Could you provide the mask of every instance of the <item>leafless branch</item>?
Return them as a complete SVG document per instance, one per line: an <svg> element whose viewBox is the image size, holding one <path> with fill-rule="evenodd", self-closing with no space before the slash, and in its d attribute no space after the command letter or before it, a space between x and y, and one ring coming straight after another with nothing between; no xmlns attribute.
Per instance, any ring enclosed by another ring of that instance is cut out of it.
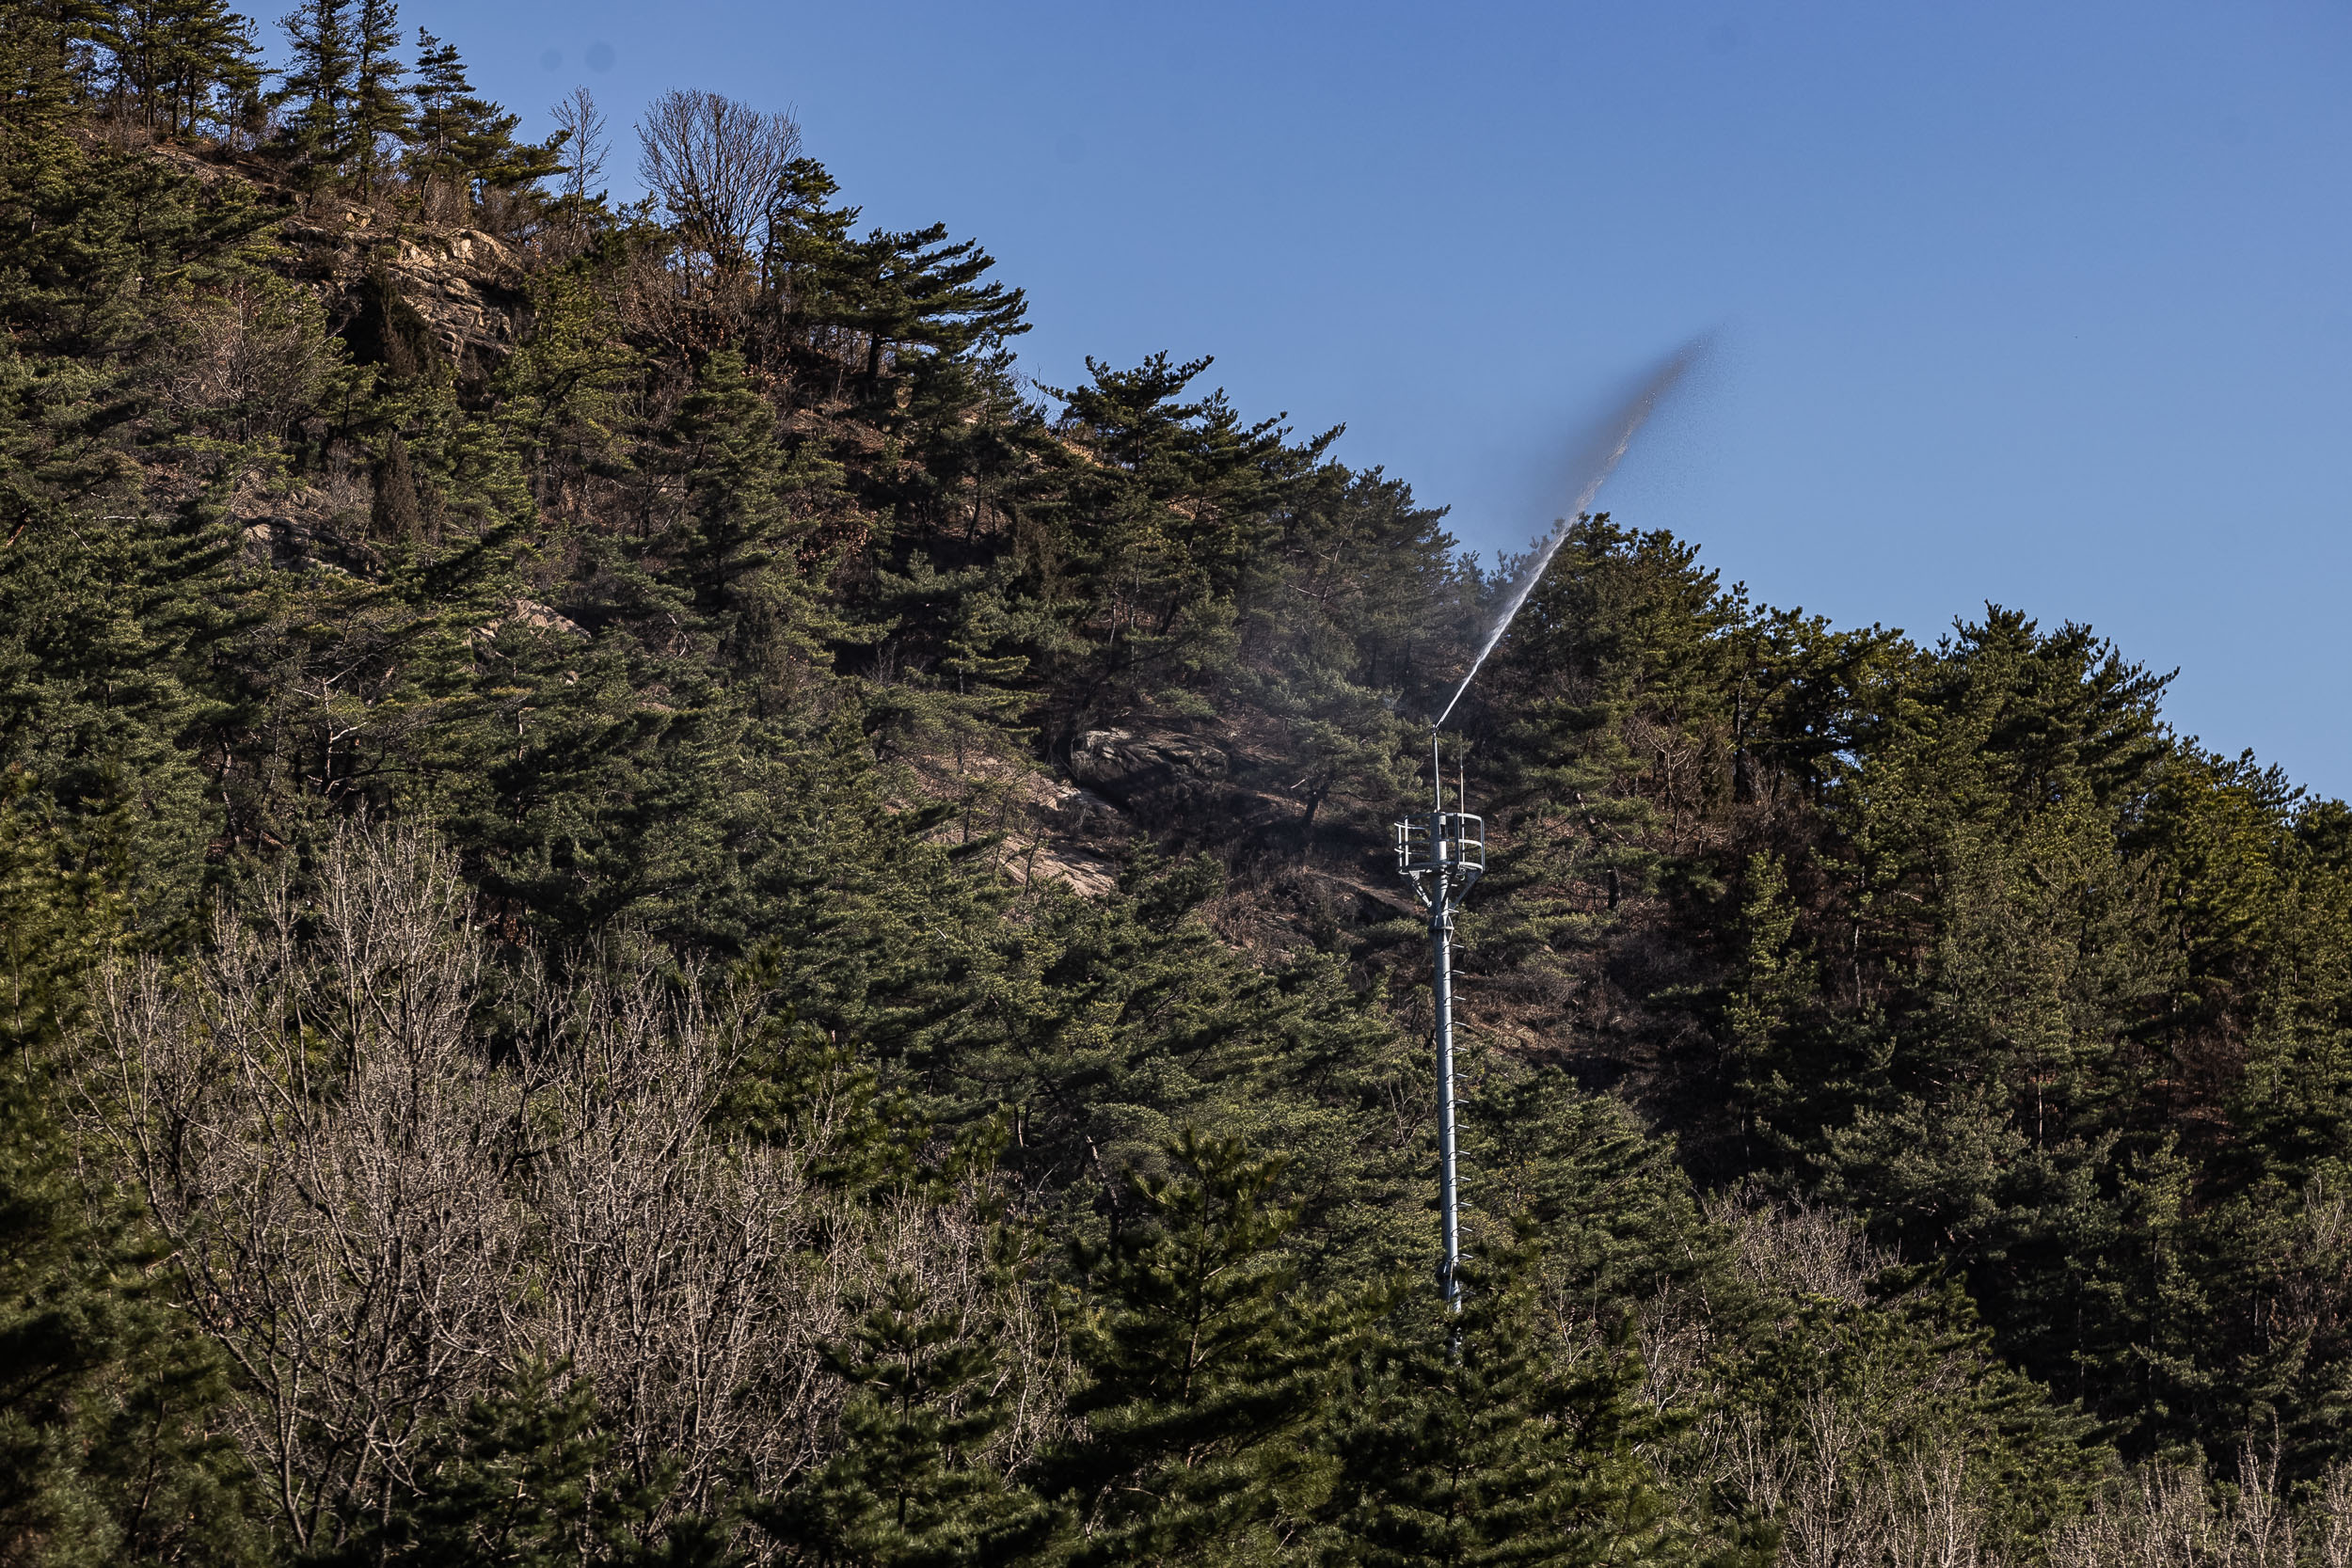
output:
<svg viewBox="0 0 2352 1568"><path fill-rule="evenodd" d="M77 1077L83 1109L168 1237L195 1314L246 1374L239 1434L300 1543L320 1545L403 1484L426 1433L527 1358L561 1360L593 1384L619 1449L643 1477L678 1462L677 1508L704 1508L723 1475L771 1486L825 1456L839 1395L821 1354L878 1278L909 1277L944 1309L985 1328L1025 1389L1058 1355L1050 1312L989 1275L977 1198L874 1208L810 1187L803 1150L718 1137L711 1117L750 1026L743 1008L660 958L616 940L560 978L531 965L499 976L509 1028L490 1036L476 1022L487 982L473 902L452 860L431 838L404 829L353 827L339 834L307 881L285 873L215 925L211 946L181 973L151 962L103 975L101 1022ZM1033 1446L1046 1418L1031 1415L1010 1442Z"/></svg>
<svg viewBox="0 0 2352 1568"><path fill-rule="evenodd" d="M787 166L801 152L801 131L789 112L766 113L710 92L671 89L654 101L639 129L641 176L676 223L687 245L702 256L715 275L741 276L781 198Z"/></svg>

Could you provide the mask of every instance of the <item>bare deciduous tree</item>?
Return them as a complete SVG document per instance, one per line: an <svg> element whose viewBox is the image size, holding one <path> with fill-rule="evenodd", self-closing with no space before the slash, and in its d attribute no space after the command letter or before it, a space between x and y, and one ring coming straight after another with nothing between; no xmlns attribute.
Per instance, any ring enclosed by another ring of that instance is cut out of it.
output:
<svg viewBox="0 0 2352 1568"><path fill-rule="evenodd" d="M550 116L562 135L564 158L562 195L577 207L603 194L596 188L601 181L609 150L605 133L607 122L590 89L582 84L550 108Z"/></svg>
<svg viewBox="0 0 2352 1568"><path fill-rule="evenodd" d="M246 1438L299 1542L310 1544L328 1512L372 1501L402 1469L421 1414L479 1381L498 1350L497 1287L518 1261L513 1227L503 1223L501 1151L480 1132L518 1120L527 1085L492 1070L467 1048L465 1009L476 960L452 935L467 902L453 874L405 840L360 840L322 884L316 908L306 910L284 881L265 893L253 930L225 917L193 984L174 986L156 964L106 977L103 1051L84 1085L143 1184L200 1314L243 1370L256 1396ZM297 933L306 917L318 923L315 947Z"/></svg>
<svg viewBox="0 0 2352 1568"><path fill-rule="evenodd" d="M1772 1414L1722 1386L1721 1341L1702 1299L1665 1292L1645 1307L1640 1322L1647 1397L1661 1409L1688 1415L1690 1441L1658 1456L1669 1486L1695 1499L1714 1493L1742 1497L1779 1528L1782 1568L2024 1568L1996 1549L1994 1482L1940 1431L1934 1412L1960 1398L1974 1370L1948 1352L1927 1363L1885 1358L1860 1340L1838 1353L1836 1370ZM2049 1568L2352 1568L2352 1465L2329 1468L2298 1502L2290 1495L2277 1446L2241 1449L2235 1485L2216 1485L2201 1468L2155 1462L2110 1478L2085 1516L2058 1523L2046 1544ZM1724 1229L1738 1273L1771 1300L1861 1306L1894 1257L1869 1243L1850 1213L1742 1189L1708 1201L1708 1217ZM2318 1192L2306 1195L2312 1301L2297 1308L2316 1318L2339 1300L2346 1226L2339 1200Z"/></svg>
<svg viewBox="0 0 2352 1568"><path fill-rule="evenodd" d="M1774 1412L1725 1389L1721 1350L1702 1302L1663 1296L1642 1315L1646 1393L1659 1408L1690 1413L1691 1439L1665 1470L1670 1483L1697 1497L1719 1491L1744 1497L1781 1529L1780 1562L1790 1568L1995 1568L1985 1544L1989 1482L1940 1436L1937 1412L1960 1397L1974 1370L1952 1354L1922 1366L1860 1341L1826 1352L1820 1381ZM1737 1274L1771 1301L1859 1307L1868 1298L1868 1287L1896 1259L1867 1243L1851 1213L1741 1189L1708 1202L1708 1216L1725 1230Z"/></svg>
<svg viewBox="0 0 2352 1568"><path fill-rule="evenodd" d="M2235 1487L2213 1487L2202 1468L2153 1462L2108 1486L2088 1516L2060 1525L2053 1540L2048 1560L2053 1568L2107 1568L2111 1564L2134 1564L2153 1568L2295 1568L2298 1562L2343 1568L2352 1564L2352 1467L2338 1465L2324 1474L2298 1519L2281 1484L2278 1452L2264 1453L2249 1444L2241 1449ZM2298 1535L2311 1551L2298 1555Z"/></svg>
<svg viewBox="0 0 2352 1568"><path fill-rule="evenodd" d="M801 129L788 112L765 113L714 93L672 89L656 99L639 128L642 179L673 217L687 244L716 275L738 276L746 271L782 197L787 169L801 151Z"/></svg>
<svg viewBox="0 0 2352 1568"><path fill-rule="evenodd" d="M1851 1306L1866 1300L1869 1284L1898 1260L1895 1255L1867 1242L1856 1216L1830 1206L1772 1198L1755 1186L1743 1186L1706 1201L1708 1218L1727 1227L1733 1242L1733 1255L1741 1275L1768 1291L1797 1297L1818 1296Z"/></svg>
<svg viewBox="0 0 2352 1568"><path fill-rule="evenodd" d="M803 1150L719 1138L711 1115L746 1029L745 1012L626 944L586 958L564 983L529 966L505 977L509 1032L488 1038L474 1022L485 977L470 896L444 851L411 831L348 829L307 883L281 876L244 915L223 915L209 949L183 974L151 963L103 976L102 1020L79 1077L83 1105L170 1240L194 1311L246 1375L239 1435L302 1544L352 1526L398 1494L430 1429L525 1360L552 1359L593 1383L621 1452L642 1478L678 1463L675 1507L702 1509L723 1476L768 1487L824 1457L839 1396L822 1351L881 1278L914 1279L928 1301L996 1343L1025 1414L1008 1440L1008 1461L1039 1440L1054 1402L1030 1388L1059 1360L1050 1312L989 1275L977 1199L859 1207L805 1183Z"/></svg>

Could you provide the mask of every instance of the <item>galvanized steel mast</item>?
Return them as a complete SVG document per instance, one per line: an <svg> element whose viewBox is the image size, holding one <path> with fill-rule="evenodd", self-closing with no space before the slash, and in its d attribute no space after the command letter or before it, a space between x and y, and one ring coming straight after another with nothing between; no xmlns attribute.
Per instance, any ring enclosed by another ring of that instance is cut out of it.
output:
<svg viewBox="0 0 2352 1568"><path fill-rule="evenodd" d="M1460 1258L1451 973L1451 945L1455 910L1484 870L1483 820L1475 816L1444 810L1438 730L1432 726L1433 809L1426 817L1399 821L1394 828L1398 869L1428 913L1433 959L1434 1030L1439 1139L1442 1257L1439 1276L1444 1301L1455 1310L1460 1308L1458 1272ZM1456 807L1464 803L1458 783Z"/></svg>

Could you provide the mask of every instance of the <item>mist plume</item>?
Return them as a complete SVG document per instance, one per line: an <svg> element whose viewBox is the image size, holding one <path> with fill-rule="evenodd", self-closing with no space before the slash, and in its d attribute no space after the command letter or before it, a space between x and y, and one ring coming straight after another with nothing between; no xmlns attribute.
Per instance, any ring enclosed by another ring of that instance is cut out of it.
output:
<svg viewBox="0 0 2352 1568"><path fill-rule="evenodd" d="M1464 677L1432 726L1441 728L1545 572L1575 520L1586 514L1598 490L1617 466L1643 424L1708 347L1708 338L1698 338L1681 346L1646 374L1631 392L1588 433L1575 451L1568 472L1577 488L1571 503L1523 567Z"/></svg>

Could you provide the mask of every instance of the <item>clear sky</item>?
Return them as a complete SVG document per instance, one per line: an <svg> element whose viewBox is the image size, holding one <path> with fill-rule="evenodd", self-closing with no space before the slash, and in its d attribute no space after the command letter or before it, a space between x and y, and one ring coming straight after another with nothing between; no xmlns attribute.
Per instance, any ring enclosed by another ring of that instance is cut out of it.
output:
<svg viewBox="0 0 2352 1568"><path fill-rule="evenodd" d="M1673 529L1762 600L1933 637L1989 600L2098 627L2142 663L2180 671L2169 711L2216 750L2252 749L2321 794L2352 795L2352 6L2309 0L1576 4L1458 6L673 3L406 0L402 18L456 41L484 88L544 129L546 104L586 82L616 121L615 190L634 190L632 119L664 87L702 87L799 115L809 145L874 223L977 234L1033 301L1024 369L1050 386L1083 376L1083 359L1206 355L1244 412L1349 427L1338 455L1408 479L1472 549L1519 548L1558 512L1557 456L1578 420L1680 340L1712 328L1718 350L1600 498L1625 524Z"/></svg>

